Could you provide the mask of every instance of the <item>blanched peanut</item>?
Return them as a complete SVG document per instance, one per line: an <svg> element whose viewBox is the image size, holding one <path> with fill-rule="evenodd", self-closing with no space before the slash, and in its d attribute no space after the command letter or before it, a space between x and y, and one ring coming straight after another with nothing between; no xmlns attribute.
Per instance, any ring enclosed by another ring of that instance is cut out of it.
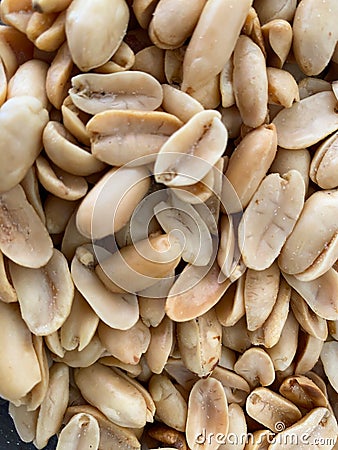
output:
<svg viewBox="0 0 338 450"><path fill-rule="evenodd" d="M277 174L270 174L263 180L244 213L238 228L238 233L243 260L247 267L257 270L263 270L270 266L278 256L287 238L291 234L304 205L305 187L301 174L298 171L292 170L281 177Z"/></svg>
<svg viewBox="0 0 338 450"><path fill-rule="evenodd" d="M293 34L291 24L285 20L276 19L269 22L262 26L262 33L264 38L266 51L267 55L267 61L269 65L276 68L281 69L286 61L290 51L292 43Z"/></svg>
<svg viewBox="0 0 338 450"><path fill-rule="evenodd" d="M91 142L91 150L93 155L98 159L113 166L120 166L132 162L135 166L139 157L139 164L143 165L156 159L156 155L160 150L162 146L174 132L178 130L183 123L173 115L161 112L126 111L128 110L115 111L111 110L97 114L88 122L86 126Z"/></svg>
<svg viewBox="0 0 338 450"><path fill-rule="evenodd" d="M269 125L264 125L248 133L242 140L231 156L229 162L225 175L235 190L238 197L243 208L247 206L270 166L275 156L277 148L277 137L275 125L271 124ZM238 204L231 205L227 197L227 193L223 187L222 202L225 206L228 213L233 213L241 211Z"/></svg>
<svg viewBox="0 0 338 450"><path fill-rule="evenodd" d="M338 115L336 112L336 98L332 92L320 92L304 99L297 103L294 103L291 108L284 109L274 118L273 123L276 126L279 146L289 149L300 149L305 148L318 142L330 134L338 129ZM316 114L312 113L316 110Z"/></svg>
<svg viewBox="0 0 338 450"><path fill-rule="evenodd" d="M33 0L32 5L33 9L41 13L43 12L44 13L59 12L67 8L70 4L72 0Z"/></svg>
<svg viewBox="0 0 338 450"><path fill-rule="evenodd" d="M109 74L97 74L91 73L78 75L72 78L72 88L69 92L73 102L79 109L90 114L94 114L105 111L109 109L129 109L147 111L151 111L157 109L162 102L163 95L160 83L152 76L146 73L135 71L128 71Z"/></svg>
<svg viewBox="0 0 338 450"><path fill-rule="evenodd" d="M157 47L167 49L172 49L180 47L192 33L197 22L206 3L206 0L198 0L190 4L181 0L160 0L153 13L153 17L149 25L149 34L152 41ZM180 21L176 20L177 9L180 11Z"/></svg>
<svg viewBox="0 0 338 450"><path fill-rule="evenodd" d="M313 0L302 0L296 10L293 25L294 38L293 43L293 50L298 64L303 72L307 75L318 75L326 66L330 60L335 48L338 36L336 25L336 19L338 12L337 2L334 0L329 0L324 3ZM320 31L325 28L325 34Z"/></svg>
<svg viewBox="0 0 338 450"><path fill-rule="evenodd" d="M72 418L61 432L58 439L57 450L66 450L75 445L79 448L96 450L99 448L100 436L100 429L97 420L91 415L83 413L80 413L73 416Z"/></svg>
<svg viewBox="0 0 338 450"><path fill-rule="evenodd" d="M264 123L267 115L268 91L268 82L265 59L261 50L248 36L240 36L235 47L233 61L234 66L233 75L233 88L237 106L240 111L244 124L254 128L258 127Z"/></svg>
<svg viewBox="0 0 338 450"><path fill-rule="evenodd" d="M182 186L194 184L205 176L222 155L227 143L227 131L220 119L219 113L215 111L205 110L196 114L167 140L157 155L154 170L156 181L166 184L168 186Z"/></svg>
<svg viewBox="0 0 338 450"><path fill-rule="evenodd" d="M182 90L191 93L204 85L221 71L233 52L236 42L252 2L251 0L244 0L239 4L235 4L233 0L213 0L207 2L203 10L188 46L184 59L183 66L183 75ZM227 32L225 36L224 32L225 28Z"/></svg>
<svg viewBox="0 0 338 450"><path fill-rule="evenodd" d="M88 402L95 406L106 415L106 417L114 423L126 427L138 428L145 425L146 421L146 413L147 409L146 402L142 394L128 381L123 378L113 370L98 363L86 368L77 369L74 374L76 382L82 394Z"/></svg>
<svg viewBox="0 0 338 450"><path fill-rule="evenodd" d="M112 1L100 0L94 4L89 0L73 0L67 10L66 25L66 35L73 61L82 71L88 71L103 64L108 61L113 54L118 48L126 32L129 18L129 11L125 0L116 0ZM105 30L104 36L101 35L101 30ZM92 19L88 23L88 16ZM85 38L86 44L84 47L83 43ZM99 49L96 44L99 43Z"/></svg>
<svg viewBox="0 0 338 450"><path fill-rule="evenodd" d="M48 120L48 113L43 107L40 101L30 96L22 96L8 99L2 106L0 110L0 126L3 131L0 146L0 192L8 191L18 184L24 177L40 152L42 148L42 131Z"/></svg>
<svg viewBox="0 0 338 450"><path fill-rule="evenodd" d="M1 396L19 406L21 398L27 394L41 379L41 374L37 357L32 342L32 336L21 316L20 310L18 304L6 304L0 301L0 340L1 344L0 349L0 377L1 381L0 386Z"/></svg>
<svg viewBox="0 0 338 450"><path fill-rule="evenodd" d="M338 162L337 150L338 140L338 133L336 133L326 140L323 144L319 146L311 162L310 173L311 180L319 185L322 189L332 189L338 186L337 168Z"/></svg>
<svg viewBox="0 0 338 450"><path fill-rule="evenodd" d="M260 19L263 24L267 22L271 21L275 19L283 19L287 21L292 21L296 8L297 4L297 0L255 0L255 7Z"/></svg>

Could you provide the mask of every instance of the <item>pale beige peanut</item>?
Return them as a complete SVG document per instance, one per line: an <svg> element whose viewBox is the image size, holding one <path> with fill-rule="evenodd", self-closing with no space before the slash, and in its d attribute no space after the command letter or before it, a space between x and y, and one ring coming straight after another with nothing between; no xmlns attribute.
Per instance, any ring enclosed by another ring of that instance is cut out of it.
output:
<svg viewBox="0 0 338 450"><path fill-rule="evenodd" d="M33 9L41 13L43 12L44 13L59 12L67 8L70 4L72 0L51 0L53 1L47 0L33 0L32 5Z"/></svg>
<svg viewBox="0 0 338 450"><path fill-rule="evenodd" d="M0 250L0 300L5 303L12 303L17 301L17 296L16 292L11 283L9 279L9 276L7 272L6 261L4 256L2 252Z"/></svg>
<svg viewBox="0 0 338 450"><path fill-rule="evenodd" d="M2 25L1 24L0 29L1 40L4 39L6 43L10 46L11 50L13 51L17 61L13 67L17 68L17 64L22 64L26 61L33 58L33 42L29 41L25 34L10 26ZM12 75L7 74L9 77Z"/></svg>
<svg viewBox="0 0 338 450"><path fill-rule="evenodd" d="M14 286L17 292L23 318L33 333L37 335L47 335L57 330L64 322L69 315L74 293L74 286L70 274L66 260L62 253L54 248L53 255L47 265L39 269L26 268L10 262L10 271ZM32 289L27 289L28 284Z"/></svg>
<svg viewBox="0 0 338 450"><path fill-rule="evenodd" d="M81 405L77 406L71 406L67 408L64 419L67 423L73 417L78 414L84 414L89 415L96 419L99 425L100 431L100 445L103 450L109 450L109 447L114 446L121 446L121 450L140 450L141 446L136 436L135 431L127 428L120 427L109 420L97 409L89 405Z"/></svg>
<svg viewBox="0 0 338 450"><path fill-rule="evenodd" d="M291 170L281 177L277 174L269 174L262 182L251 200L244 213L238 228L238 236L243 260L247 267L257 270L263 270L270 266L278 256L289 235L290 235L301 213L304 204L305 190L305 186L301 174L295 170Z"/></svg>
<svg viewBox="0 0 338 450"><path fill-rule="evenodd" d="M66 450L70 448L87 449L97 450L99 448L100 438L100 429L97 420L91 415L83 413L80 413L73 416L67 424L62 430L58 437L57 450Z"/></svg>
<svg viewBox="0 0 338 450"><path fill-rule="evenodd" d="M33 207L37 213L44 225L46 223L45 212L44 214L41 198L40 196L38 180L35 166L32 166L28 171L26 175L20 184L24 190L26 197L28 201Z"/></svg>
<svg viewBox="0 0 338 450"><path fill-rule="evenodd" d="M314 368L319 359L323 346L323 341L312 336L308 334L301 334L300 336L299 343L295 360L295 373L300 374L306 373Z"/></svg>
<svg viewBox="0 0 338 450"><path fill-rule="evenodd" d="M314 277L306 277L310 280L318 277L323 274L333 265L337 258L337 232L336 213L338 205L338 195L337 191L317 191L309 197L306 201L302 212L297 223L282 249L278 262L281 269L285 272L291 274L300 274L314 265L319 265L319 269ZM317 220L313 223L313 217ZM311 227L311 233L309 233L309 227Z"/></svg>
<svg viewBox="0 0 338 450"><path fill-rule="evenodd" d="M267 429L262 429L253 432L250 439L249 440L246 444L244 448L246 450L268 450L270 443L274 436L274 433Z"/></svg>
<svg viewBox="0 0 338 450"><path fill-rule="evenodd" d="M298 338L299 326L292 312L290 311L278 341L273 347L265 349L272 359L276 371L283 371L290 367L296 353L298 345Z"/></svg>
<svg viewBox="0 0 338 450"><path fill-rule="evenodd" d="M213 0L207 2L201 14L190 41L188 45L183 64L183 77L182 90L191 93L204 85L221 71L233 52L234 48L242 27L244 23L252 1L246 0L239 4L231 0L222 1L218 0ZM228 29L225 36L224 29Z"/></svg>
<svg viewBox="0 0 338 450"><path fill-rule="evenodd" d="M261 27L260 21L256 11L254 7L251 7L246 18L242 31L242 35L243 34L249 37L259 46L265 57L266 57L265 45L264 42Z"/></svg>
<svg viewBox="0 0 338 450"><path fill-rule="evenodd" d="M233 325L228 327L223 327L222 332L222 344L226 347L232 350L237 352L242 353L246 350L251 347L252 343L251 344L250 333L247 329L245 316L240 319L240 320Z"/></svg>
<svg viewBox="0 0 338 450"><path fill-rule="evenodd" d="M247 36L240 36L237 41L234 52L233 61L234 66L233 75L233 88L237 106L241 114L244 124L254 128L258 127L264 123L267 115L268 91L268 82L265 58L260 48Z"/></svg>
<svg viewBox="0 0 338 450"><path fill-rule="evenodd" d="M75 175L84 176L98 172L104 169L105 165L99 161L88 151L77 145L75 138L69 133L61 123L54 121L49 121L43 132L43 141L46 153L53 163L65 171Z"/></svg>
<svg viewBox="0 0 338 450"><path fill-rule="evenodd" d="M99 322L99 318L91 308L80 293L76 290L74 294L74 297L70 313L60 330L60 335L62 347L68 352L77 348L79 352L89 344L95 333Z"/></svg>
<svg viewBox="0 0 338 450"><path fill-rule="evenodd" d="M87 181L83 177L71 174L61 169L40 155L36 160L36 169L38 178L42 186L49 192L59 198L64 200L73 201L80 199L86 195L88 188Z"/></svg>
<svg viewBox="0 0 338 450"><path fill-rule="evenodd" d="M2 64L2 70L3 82L9 82L12 77L18 68L18 59L15 53L10 44L9 44L3 35L0 40L0 56ZM10 28L9 26L5 28Z"/></svg>
<svg viewBox="0 0 338 450"><path fill-rule="evenodd" d="M171 188L171 192L182 201L194 205L200 205L204 204L207 200L211 198L214 193L213 190L215 178L213 169L211 169L205 176L202 180L192 185L179 187L175 188ZM208 226L208 223L205 224ZM210 233L211 231L209 226Z"/></svg>
<svg viewBox="0 0 338 450"><path fill-rule="evenodd" d="M202 105L206 109L216 109L221 102L220 81L220 74L217 74L210 79L203 85L195 90L191 92L185 91L190 95Z"/></svg>
<svg viewBox="0 0 338 450"><path fill-rule="evenodd" d="M333 90L334 92L333 86L334 85L327 81L320 78L312 77L305 77L298 82L299 91L300 95L300 99L302 99L314 94L325 91L329 91Z"/></svg>
<svg viewBox="0 0 338 450"><path fill-rule="evenodd" d="M250 338L253 345L262 345L266 348L270 348L277 344L279 340L288 316L291 292L291 288L284 279L281 278L276 301L272 310L269 316L261 327L253 332L250 333Z"/></svg>
<svg viewBox="0 0 338 450"><path fill-rule="evenodd" d="M164 50L153 45L145 48L141 50L135 54L135 60L133 65L132 70L138 71L150 74L155 78L161 83L166 83L166 78L164 68L165 51Z"/></svg>
<svg viewBox="0 0 338 450"><path fill-rule="evenodd" d="M41 449L47 445L49 438L59 431L61 427L64 414L66 410L69 396L69 369L65 364L59 363L54 363L50 369L48 390L45 398L41 405L38 416L37 423L36 434L34 444L38 449Z"/></svg>
<svg viewBox="0 0 338 450"><path fill-rule="evenodd" d="M0 232L0 249L7 257L18 264L27 267L37 268L43 266L48 262L52 255L52 249L53 245L46 228L33 208L28 202L21 186L17 185L16 187L5 193L0 195L0 203L1 207L0 212L1 221Z"/></svg>
<svg viewBox="0 0 338 450"><path fill-rule="evenodd" d="M42 131L48 120L48 113L43 107L40 101L30 96L20 96L6 101L2 106L0 110L0 125L3 130L0 148L1 157L0 158L0 192L8 191L22 180L38 155L42 148Z"/></svg>
<svg viewBox="0 0 338 450"><path fill-rule="evenodd" d="M275 372L272 360L268 354L261 348L256 348L252 347L244 352L237 360L234 366L234 371L245 379L249 384L252 389L259 386L267 386L273 383L275 376Z"/></svg>
<svg viewBox="0 0 338 450"><path fill-rule="evenodd" d="M74 368L89 367L100 359L106 352L106 350L103 346L99 338L95 335L90 341L88 345L84 349L80 350L76 349L70 351L66 351L62 357L62 358L57 356L53 358L54 361L64 363L68 366Z"/></svg>
<svg viewBox="0 0 338 450"><path fill-rule="evenodd" d="M32 96L39 100L44 108L48 108L49 104L45 88L48 65L44 61L33 59L21 65L10 80L8 85L7 98L11 98L21 96Z"/></svg>
<svg viewBox="0 0 338 450"><path fill-rule="evenodd" d="M83 71L87 71L103 64L108 61L118 48L126 32L129 19L129 11L128 6L124 0L115 0L111 2L100 0L94 4L90 1L73 0L67 11L66 22L66 34L69 47L74 63ZM83 46L83 41L85 35L86 37L86 47ZM88 17L92 20L88 23Z"/></svg>
<svg viewBox="0 0 338 450"><path fill-rule="evenodd" d="M287 108L291 107L293 103L299 101L299 93L298 86L295 80L290 73L285 70L280 69L272 67L267 67L268 87L268 103L278 104L283 106Z"/></svg>
<svg viewBox="0 0 338 450"><path fill-rule="evenodd" d="M276 19L266 23L266 24L262 26L262 34L264 39L267 55L267 59L268 65L276 68L281 69L286 61L290 51L292 45L292 41L293 35L292 28L289 22L285 20L280 19Z"/></svg>
<svg viewBox="0 0 338 450"><path fill-rule="evenodd" d="M104 356L100 358L98 362L109 367L113 367L116 368L121 369L126 372L128 376L134 377L138 377L141 373L142 371L141 364L137 364L135 365L122 363L120 360L111 356Z"/></svg>
<svg viewBox="0 0 338 450"><path fill-rule="evenodd" d="M143 322L149 327L153 327L156 329L164 317L165 313L164 306L165 308L165 298L157 298L147 297L142 295L138 295L139 306L140 312L140 316Z"/></svg>
<svg viewBox="0 0 338 450"><path fill-rule="evenodd" d="M123 371L117 368L114 368L113 371L127 382L131 384L143 397L145 401L147 410L146 411L146 416L147 422L154 422L154 416L156 409L155 404L148 390L141 384L139 380L135 380L135 379L129 376ZM137 436L141 437L142 432L142 427L134 427L134 431ZM137 430L137 428L141 428L141 429Z"/></svg>
<svg viewBox="0 0 338 450"><path fill-rule="evenodd" d="M235 104L235 100L232 80L233 76L233 61L231 57L225 65L222 70L220 74L220 88L222 100L222 108L229 108Z"/></svg>
<svg viewBox="0 0 338 450"><path fill-rule="evenodd" d="M25 404L28 412L37 410L42 403L46 395L48 389L49 379L49 363L46 349L44 345L44 339L40 336L32 335L32 339L35 352L38 359L39 367L40 367L41 379L39 383L35 385L31 391L22 399L22 404Z"/></svg>
<svg viewBox="0 0 338 450"><path fill-rule="evenodd" d="M156 111L152 112L117 110L111 110L98 113L88 122L86 126L91 142L91 150L93 155L98 159L113 166L121 166L131 162L135 165L143 165L156 159L156 155L170 136L181 127L182 122L173 115Z"/></svg>
<svg viewBox="0 0 338 450"><path fill-rule="evenodd" d="M91 114L95 114L110 109L131 109L136 110L149 111L157 109L162 102L163 95L160 83L152 76L146 73L135 71L128 71L109 74L85 73L76 76L71 79L72 87L69 92L71 96L73 103L81 110Z"/></svg>
<svg viewBox="0 0 338 450"><path fill-rule="evenodd" d="M337 149L338 141L338 133L336 133L326 140L319 146L314 155L311 162L310 173L311 180L318 184L321 188L326 189L332 189L338 186L338 176L337 178L338 169L337 171L338 163Z"/></svg>
<svg viewBox="0 0 338 450"><path fill-rule="evenodd" d="M38 409L33 411L28 411L26 405L15 406L11 401L8 408L8 413L14 422L15 428L21 440L26 443L34 441L38 413Z"/></svg>
<svg viewBox="0 0 338 450"><path fill-rule="evenodd" d="M222 297L215 307L216 314L218 319L222 326L228 327L233 325L239 321L245 314L244 295L244 284L245 276L241 276L236 282L232 284Z"/></svg>
<svg viewBox="0 0 338 450"><path fill-rule="evenodd" d="M310 410L316 407L328 407L328 401L324 394L318 386L310 379L305 376L301 375L296 375L287 378L284 380L279 389L279 392L285 397L301 408L306 408L304 409Z"/></svg>
<svg viewBox="0 0 338 450"><path fill-rule="evenodd" d="M27 394L35 385L41 381L41 374L38 360L32 342L32 336L21 316L20 310L18 304L6 304L0 301L0 307L1 313L0 317L1 325L0 329L1 353L0 364L1 392L1 396L19 406L21 398ZM25 376L21 376L24 372Z"/></svg>
<svg viewBox="0 0 338 450"><path fill-rule="evenodd" d="M46 226L50 234L56 234L63 233L71 216L76 208L79 202L65 200L58 197L52 195L48 195L45 201L44 205L46 217Z"/></svg>
<svg viewBox="0 0 338 450"><path fill-rule="evenodd" d="M166 364L170 354L174 341L174 322L166 316L165 316L159 325L150 328L150 332L151 336L150 341L145 357L148 365L151 371L156 374L160 374L163 370ZM151 299L158 303L160 299Z"/></svg>
<svg viewBox="0 0 338 450"><path fill-rule="evenodd" d="M291 302L290 304L293 312L297 320L303 329L310 335L314 337L323 341L327 340L328 332L328 326L326 320L314 313L310 308L310 307L300 294L299 294L294 290L292 290L291 298Z"/></svg>
<svg viewBox="0 0 338 450"><path fill-rule="evenodd" d="M334 0L330 0L324 4L311 0L302 0L298 6L295 15L293 25L294 38L293 43L293 49L296 60L302 71L307 75L318 75L326 67L330 60L334 51L338 37L335 19L338 13L337 3ZM319 31L325 28L325 34Z"/></svg>
<svg viewBox="0 0 338 450"><path fill-rule="evenodd" d="M100 73L113 73L127 70L131 69L135 62L135 55L133 51L128 44L122 41L119 47L110 60L101 66L94 69L95 72Z"/></svg>
<svg viewBox="0 0 338 450"><path fill-rule="evenodd" d="M329 342L325 342L321 353L320 358L323 364L325 373L328 378L330 383L336 392L338 391L338 381L336 364L335 360L335 356L338 346L337 341L333 341Z"/></svg>
<svg viewBox="0 0 338 450"><path fill-rule="evenodd" d="M2 22L15 28L24 33L27 27L28 22L33 12L31 8L31 0L23 0L18 2L11 0L3 0L1 6L1 20Z"/></svg>
<svg viewBox="0 0 338 450"><path fill-rule="evenodd" d="M185 123L195 115L203 110L203 106L195 99L189 95L182 91L169 84L162 84L163 94L163 99L162 106L165 111L176 116L180 120Z"/></svg>
<svg viewBox="0 0 338 450"><path fill-rule="evenodd" d="M195 318L203 314L212 308L219 300L230 285L232 281L226 280L221 283L219 281L219 276L220 270L216 263L207 272L205 267L198 267L187 265L180 274L170 291L165 305L166 313L172 320L178 322L187 321Z"/></svg>
<svg viewBox="0 0 338 450"><path fill-rule="evenodd" d="M238 197L243 208L247 206L264 177L270 166L276 154L277 148L277 135L275 126L271 124L269 125L264 125L250 132L244 137L231 156L229 162L225 175L233 187ZM222 202L226 207L228 213L239 212L240 205L236 202L230 204L223 187Z"/></svg>
<svg viewBox="0 0 338 450"><path fill-rule="evenodd" d="M76 214L77 210L71 215L71 216L66 226L63 236L61 244L61 251L66 257L68 261L71 261L76 251L77 247L87 244L91 242L89 238L84 237L77 229L76 224Z"/></svg>
<svg viewBox="0 0 338 450"><path fill-rule="evenodd" d="M46 80L46 90L48 98L51 103L55 108L60 109L63 101L67 96L68 89L70 88L70 78L73 68L73 63L67 42L65 42L58 50L48 69Z"/></svg>
<svg viewBox="0 0 338 450"><path fill-rule="evenodd" d="M250 391L250 386L244 378L232 371L219 366L216 366L213 371L211 377L216 379L220 381L222 385L226 395L227 401L230 403L235 403L243 406L246 398Z"/></svg>
<svg viewBox="0 0 338 450"><path fill-rule="evenodd" d="M258 14L260 19L263 24L267 22L271 21L275 19L283 19L287 21L291 21L294 15L297 5L297 0L255 0L255 8Z"/></svg>
<svg viewBox="0 0 338 450"><path fill-rule="evenodd" d="M150 393L154 401L156 408L156 414L163 423L179 431L185 432L187 413L187 406L186 401L172 382L167 375L161 374L159 375L152 375L148 385Z"/></svg>
<svg viewBox="0 0 338 450"><path fill-rule="evenodd" d="M130 328L137 322L139 315L139 311L137 297L131 294L115 294L108 290L99 279L91 268L86 266L81 263L76 255L72 259L71 270L72 277L75 285L80 292L100 319L109 326L113 328L125 330Z"/></svg>
<svg viewBox="0 0 338 450"><path fill-rule="evenodd" d="M111 369L98 363L96 363L87 368L76 369L74 374L76 383L85 399L91 404L99 409L109 420L118 425L128 427L140 428L146 424L146 417L147 407L145 399L138 389L120 375L115 372Z"/></svg>
<svg viewBox="0 0 338 450"><path fill-rule="evenodd" d="M332 449L336 440L337 430L338 430L336 418L327 408L319 407L313 409L301 419L278 435L280 440L285 442L290 441L291 436L296 436L301 437L306 433L307 438L305 443L298 442L297 444L289 444L288 447L291 450L306 450L311 446L312 446L326 450ZM273 442L270 446L270 450L275 450L280 449L280 445ZM321 442L320 445L316 443Z"/></svg>
<svg viewBox="0 0 338 450"><path fill-rule="evenodd" d="M281 421L285 427L289 427L299 420L300 420L302 416L300 410L290 401L280 395L269 389L264 387L258 387L251 392L247 398L246 403L246 409L248 414L257 421L274 432L279 430L275 428Z"/></svg>
<svg viewBox="0 0 338 450"><path fill-rule="evenodd" d="M181 243L182 249L182 259L187 262L196 266L205 266L210 263L213 255L213 245L210 232L202 217L198 213L193 206L174 195L172 195L167 202L163 201L158 203L154 208L154 212L158 221L163 229L167 233L176 233Z"/></svg>
<svg viewBox="0 0 338 450"><path fill-rule="evenodd" d="M177 267L181 259L182 249L180 241L174 235L164 234L141 240L131 245L125 247L107 257L96 266L95 271L98 277L107 288L113 292L130 292L135 293L153 285L160 279L171 275L173 269Z"/></svg>
<svg viewBox="0 0 338 450"><path fill-rule="evenodd" d="M52 18L50 25L45 30L45 27L41 30L38 29L36 35L31 38L36 48L42 51L51 52L57 51L59 47L63 44L66 39L65 31L66 11L63 11L57 15L53 14L49 14ZM40 14L36 12L32 16L28 24L26 32L28 37L28 31L36 15L39 16L47 16L48 14ZM44 17L38 17L37 20L38 22L44 21ZM34 26L32 32L35 32ZM39 23L38 24L37 24L39 29Z"/></svg>
<svg viewBox="0 0 338 450"><path fill-rule="evenodd" d="M182 360L177 358L169 358L165 366L165 373L168 373L173 380L180 386L187 391L190 391L194 383L198 380L198 376L185 367Z"/></svg>
<svg viewBox="0 0 338 450"><path fill-rule="evenodd" d="M210 310L196 319L184 322L180 322L176 324L177 342L183 362L188 369L200 377L204 377L210 374L220 358L221 354L221 340L222 330L221 325L218 321L214 309Z"/></svg>
<svg viewBox="0 0 338 450"><path fill-rule="evenodd" d="M142 356L148 348L151 337L149 328L145 326L141 320L137 320L139 321L128 330L117 330L112 328L101 322L98 327L98 335L100 338L103 345L111 355L117 358L124 363L129 364L137 364Z"/></svg>
<svg viewBox="0 0 338 450"><path fill-rule="evenodd" d="M44 33L53 23L57 15L52 13L40 13L34 11L31 16L27 24L25 33L30 41L34 42L38 38L40 34Z"/></svg>
<svg viewBox="0 0 338 450"><path fill-rule="evenodd" d="M235 403L228 404L228 414L229 420L228 435L229 437L224 439L225 443L220 444L219 450L243 450L245 446L245 440L239 439L234 439L235 436L245 436L247 432L246 418L242 407Z"/></svg>
<svg viewBox="0 0 338 450"><path fill-rule="evenodd" d="M164 69L166 77L167 82L171 85L181 85L183 76L183 63L184 57L186 50L186 45L179 48L172 50L166 50L165 52L164 65Z"/></svg>
<svg viewBox="0 0 338 450"><path fill-rule="evenodd" d="M62 120L65 128L82 144L87 147L90 147L90 140L85 125L88 120L88 116L84 113L79 110L73 103L70 96L65 98L61 107L62 116Z"/></svg>
<svg viewBox="0 0 338 450"><path fill-rule="evenodd" d="M189 36L190 37L199 19L207 0L199 0L191 4L189 4L183 0L160 0L153 13L153 17L149 25L149 35L152 41L157 47L167 49L172 49L181 47ZM180 11L180 21L177 21L177 11Z"/></svg>
<svg viewBox="0 0 338 450"><path fill-rule="evenodd" d="M332 92L320 92L293 104L291 108L284 109L274 118L273 123L276 126L279 146L289 149L303 149L318 142L338 129L338 115L336 112L336 98Z"/></svg>
<svg viewBox="0 0 338 450"><path fill-rule="evenodd" d="M62 358L65 354L65 350L63 349L58 331L55 332L44 337L44 341L48 349L54 354Z"/></svg>
<svg viewBox="0 0 338 450"><path fill-rule="evenodd" d="M278 173L282 176L291 170L297 170L301 174L305 184L305 192L307 192L309 184L309 172L310 168L311 158L310 152L306 149L300 149L296 151L292 150L284 149L279 147L277 150L276 156L270 168L270 173Z"/></svg>
<svg viewBox="0 0 338 450"><path fill-rule="evenodd" d="M159 0L134 0L132 5L133 11L139 23L142 28L147 29L150 22L152 18L152 16L157 4L158 4Z"/></svg>
<svg viewBox="0 0 338 450"><path fill-rule="evenodd" d="M154 172L156 181L171 187L190 185L200 181L209 171L222 155L225 149L227 141L227 131L220 119L220 114L216 111L206 110L195 114L192 118L170 137L162 147L156 158Z"/></svg>
<svg viewBox="0 0 338 450"><path fill-rule="evenodd" d="M188 450L186 439L184 433L181 432L167 426L159 423L149 429L148 433L150 438L149 446L160 445L165 450L172 450L176 448L179 448L183 450Z"/></svg>
<svg viewBox="0 0 338 450"><path fill-rule="evenodd" d="M226 434L229 426L228 407L227 400L222 385L218 380L211 378L203 379L196 382L190 392L188 406L188 411L186 427L186 437L188 445L192 450L196 450L200 448L200 444L196 443L196 438L200 430L205 430L207 434L220 432ZM220 445L213 440L208 446L210 450L216 450Z"/></svg>
<svg viewBox="0 0 338 450"><path fill-rule="evenodd" d="M236 238L237 230L233 220L233 216L226 214L222 214L220 222L220 240L217 255L217 261L221 269L222 274L234 281L240 277L246 268L245 264L242 264L240 252L238 246L238 239ZM240 266L244 267L242 272ZM236 305L240 306L240 302Z"/></svg>
<svg viewBox="0 0 338 450"><path fill-rule="evenodd" d="M245 276L244 297L247 325L248 331L253 331L259 328L263 324L270 314L275 304L278 295L280 276L280 272L277 264L274 263L266 269L258 271L252 269L248 269Z"/></svg>

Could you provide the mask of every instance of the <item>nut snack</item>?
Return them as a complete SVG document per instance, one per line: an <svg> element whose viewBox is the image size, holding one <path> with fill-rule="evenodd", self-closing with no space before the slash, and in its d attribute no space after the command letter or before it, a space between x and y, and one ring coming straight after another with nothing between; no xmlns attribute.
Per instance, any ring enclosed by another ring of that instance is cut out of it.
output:
<svg viewBox="0 0 338 450"><path fill-rule="evenodd" d="M56 450L168 450L337 449L338 380L336 364L338 353L338 0L1 0L0 11L0 397L9 403L9 414L22 441L42 450L56 434Z"/></svg>

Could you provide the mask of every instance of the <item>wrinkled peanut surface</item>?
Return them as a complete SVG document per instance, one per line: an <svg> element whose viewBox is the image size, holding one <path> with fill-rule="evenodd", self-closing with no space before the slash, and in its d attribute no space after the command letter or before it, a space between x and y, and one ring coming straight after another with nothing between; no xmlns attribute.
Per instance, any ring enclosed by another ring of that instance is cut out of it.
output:
<svg viewBox="0 0 338 450"><path fill-rule="evenodd" d="M51 448L51 437L56 435L56 450L170 450L337 449L338 380L337 376L338 336L338 2L334 0L4 0L0 2L0 391L21 440L39 449Z"/></svg>

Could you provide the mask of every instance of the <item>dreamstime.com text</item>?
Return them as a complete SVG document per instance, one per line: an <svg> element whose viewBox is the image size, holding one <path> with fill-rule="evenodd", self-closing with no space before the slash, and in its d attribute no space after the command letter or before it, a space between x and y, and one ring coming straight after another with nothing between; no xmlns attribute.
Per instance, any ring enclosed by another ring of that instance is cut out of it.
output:
<svg viewBox="0 0 338 450"><path fill-rule="evenodd" d="M334 446L337 440L337 437L326 438L315 437L306 433L298 434L294 433L284 434L277 434L271 433L261 434L256 436L252 433L245 433L241 434L231 433L223 434L225 433L212 433L202 430L202 432L196 435L195 443L200 444L237 445L252 444L256 444L256 445L264 443L270 444L291 445L297 446L302 445L307 445L310 447L316 445Z"/></svg>

